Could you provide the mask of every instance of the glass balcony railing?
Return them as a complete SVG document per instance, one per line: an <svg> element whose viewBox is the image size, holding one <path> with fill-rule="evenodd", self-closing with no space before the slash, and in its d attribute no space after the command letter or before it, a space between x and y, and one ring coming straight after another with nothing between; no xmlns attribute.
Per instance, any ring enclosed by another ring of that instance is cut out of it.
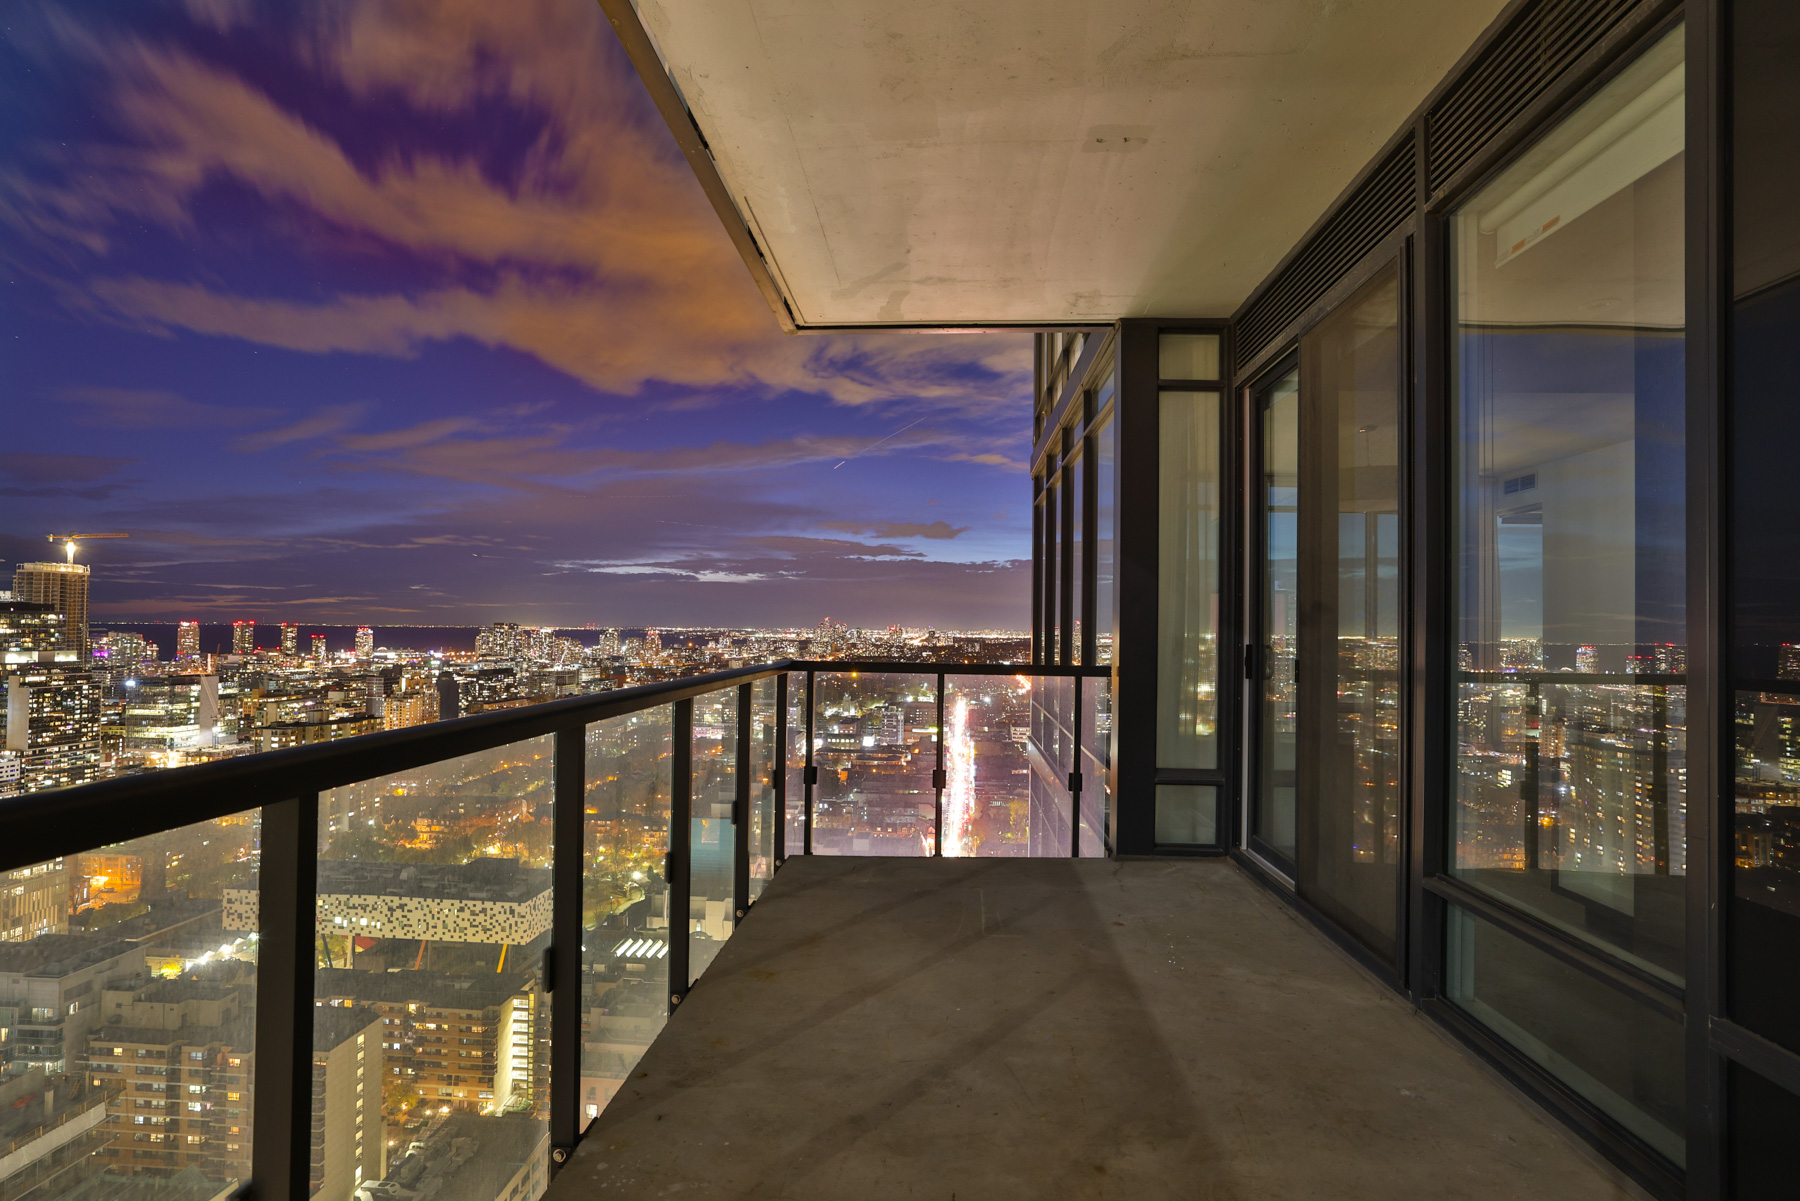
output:
<svg viewBox="0 0 1800 1201"><path fill-rule="evenodd" d="M5 800L0 932L0 1032L0 1196L206 1199L247 1187L271 1198L365 1201L429 1194L454 1172L457 1196L530 1201L622 1084L790 854L949 856L1105 855L1110 670L834 662L773 664Z"/></svg>

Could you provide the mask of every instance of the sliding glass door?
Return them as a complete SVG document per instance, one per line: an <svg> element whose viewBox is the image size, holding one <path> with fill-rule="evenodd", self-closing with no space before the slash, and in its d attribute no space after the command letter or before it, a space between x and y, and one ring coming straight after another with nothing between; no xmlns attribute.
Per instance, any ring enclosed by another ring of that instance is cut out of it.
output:
<svg viewBox="0 0 1800 1201"><path fill-rule="evenodd" d="M1250 607L1255 630L1251 658L1254 754L1250 830L1252 847L1290 876L1294 873L1298 718L1296 675L1298 653L1300 372L1294 365L1255 393L1252 427L1256 437L1257 472L1254 477L1255 532L1252 542L1258 563L1250 575L1258 596Z"/></svg>
<svg viewBox="0 0 1800 1201"><path fill-rule="evenodd" d="M1261 856L1292 878L1299 893L1388 964L1394 962L1402 853L1399 776L1400 347L1398 266L1391 262L1301 338L1298 362L1272 373L1252 394L1254 445L1252 616L1257 625L1249 656L1253 685L1250 844Z"/></svg>

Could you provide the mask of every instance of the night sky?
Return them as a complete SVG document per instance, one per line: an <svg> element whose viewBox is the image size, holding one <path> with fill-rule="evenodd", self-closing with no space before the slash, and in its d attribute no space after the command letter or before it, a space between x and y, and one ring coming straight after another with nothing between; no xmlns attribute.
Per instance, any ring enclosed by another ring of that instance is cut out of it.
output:
<svg viewBox="0 0 1800 1201"><path fill-rule="evenodd" d="M439 624L457 623L811 625L827 615L853 625L1023 628L1028 623L1030 336L783 336L592 0L236 4L9 0L0 30L0 559L55 558L48 531L130 531L131 540L89 543L95 616Z"/></svg>

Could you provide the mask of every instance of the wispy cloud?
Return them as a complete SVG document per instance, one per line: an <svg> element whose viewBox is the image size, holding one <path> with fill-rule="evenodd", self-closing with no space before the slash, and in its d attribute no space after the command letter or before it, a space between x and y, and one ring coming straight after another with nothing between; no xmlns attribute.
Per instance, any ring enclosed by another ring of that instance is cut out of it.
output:
<svg viewBox="0 0 1800 1201"><path fill-rule="evenodd" d="M234 449L249 453L258 452L293 443L313 440L340 432L358 423L367 411L367 406L360 404L339 404L324 407L314 414L287 425L243 436L234 442Z"/></svg>
<svg viewBox="0 0 1800 1201"><path fill-rule="evenodd" d="M167 389L144 389L92 386L66 387L58 393L59 398L80 410L84 421L116 428L149 429L217 427L238 427L267 420L277 411L263 407L214 405L195 402Z"/></svg>
<svg viewBox="0 0 1800 1201"><path fill-rule="evenodd" d="M887 539L921 538L935 540L950 540L966 532L972 527L966 526L955 527L942 520L930 523L902 522L822 522L820 528L851 534Z"/></svg>
<svg viewBox="0 0 1800 1201"><path fill-rule="evenodd" d="M100 34L63 20L61 37L102 72L120 141L57 150L62 172L0 173L0 218L35 243L83 250L98 260L92 270L64 274L62 296L72 309L146 331L199 333L303 352L411 357L429 345L461 338L522 351L601 389L631 394L650 381L814 392L851 405L900 401L981 415L1000 397L1021 395L1030 370L1029 343L1023 336L784 339L644 98L598 11L548 0L499 6L461 0L435 4L372 0L342 13L325 5L298 44L316 70L364 96L402 96L421 112L473 118L499 101L533 117L539 130L505 173L442 147L367 158L241 76L174 43ZM306 214L346 237L419 256L437 282L416 289L260 294L221 284L108 271L103 263L126 226L148 223L191 236L201 229L196 209L207 188L222 181ZM195 15L222 28L242 22L239 5L201 5Z"/></svg>

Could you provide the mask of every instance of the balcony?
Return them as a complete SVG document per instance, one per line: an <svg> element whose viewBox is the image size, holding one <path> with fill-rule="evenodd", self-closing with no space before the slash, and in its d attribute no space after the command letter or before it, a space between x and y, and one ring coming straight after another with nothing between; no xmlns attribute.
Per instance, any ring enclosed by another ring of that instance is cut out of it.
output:
<svg viewBox="0 0 1800 1201"><path fill-rule="evenodd" d="M973 1197L1136 1196L1619 1198L1632 1193L1230 861L850 859L817 856L791 859L582 1143L549 1192L550 1201L696 1190L723 1196L752 1195L757 1182L780 1181L782 1197L968 1196Z"/></svg>
<svg viewBox="0 0 1800 1201"><path fill-rule="evenodd" d="M1453 1182L1458 1196L1618 1197L1626 1186L1230 859L1120 860L1110 857L1110 668L787 662L105 783L5 805L20 863L133 841L137 850L171 827L253 831L220 898L223 913L260 914L258 929L187 966L194 998L213 1005L254 984L254 1045L189 1033L254 1056L251 1183L271 1197L300 1198L357 1133L336 1098L379 1080L386 1125L409 1132L387 1163L395 1185L490 1142L555 1173L559 1201L614 1186L637 1191L782 1178L795 1196L885 1195L902 1182L981 1195L1053 1195L1071 1179L1157 1196L1193 1180L1271 1195L1344 1195L1345 1180L1421 1192ZM422 797L508 813L486 836L507 851L420 873L410 804ZM386 1051L378 1004L429 1016L494 1011L511 1057L477 1049L482 1077L445 1079L462 1026L417 1033L413 1051ZM325 863L388 906L385 928L340 920L367 897L319 894ZM320 1004L341 1015L316 1047L295 1033ZM389 1069L434 1060L439 1071L411 1086Z"/></svg>

